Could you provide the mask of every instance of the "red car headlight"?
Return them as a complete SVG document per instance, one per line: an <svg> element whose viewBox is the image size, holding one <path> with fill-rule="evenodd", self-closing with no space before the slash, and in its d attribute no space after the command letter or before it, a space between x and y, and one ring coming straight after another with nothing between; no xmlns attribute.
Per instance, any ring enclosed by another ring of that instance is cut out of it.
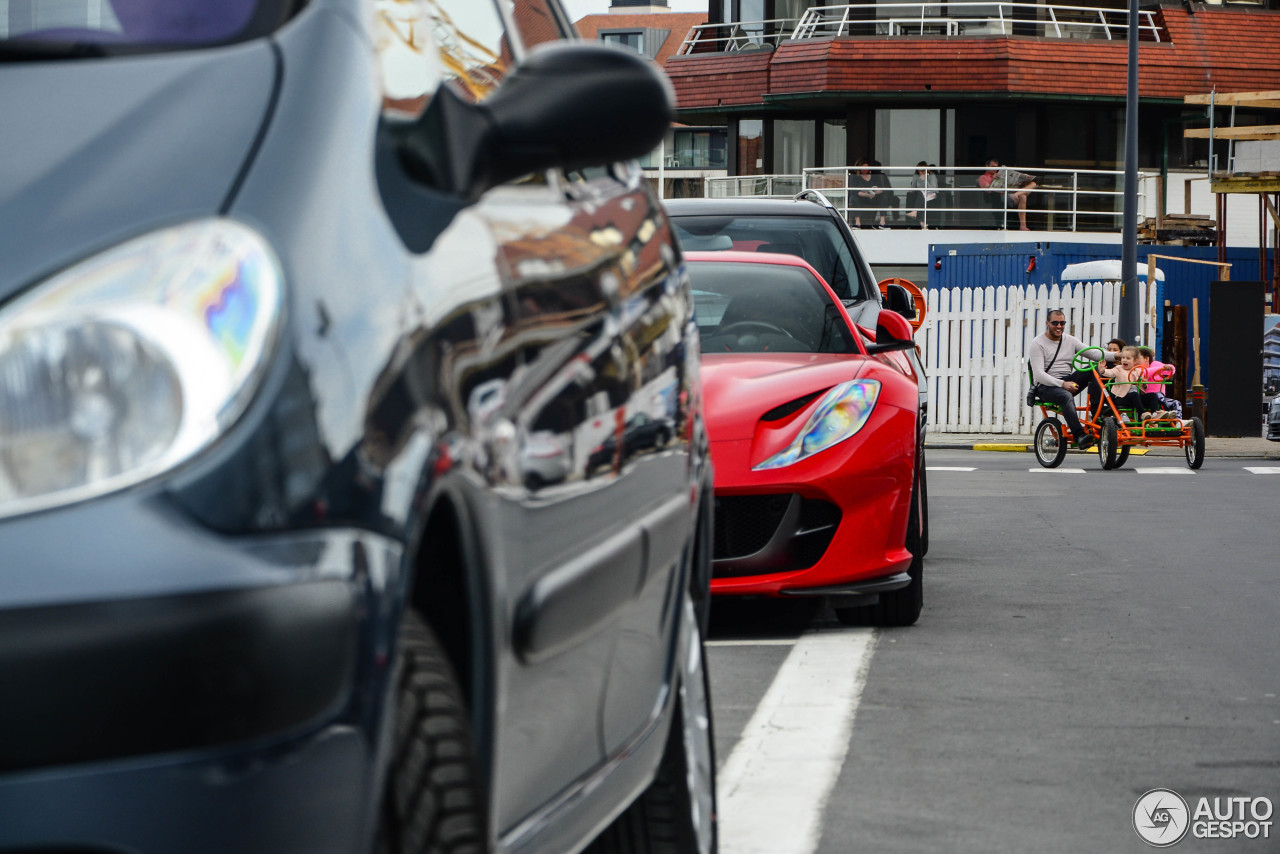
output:
<svg viewBox="0 0 1280 854"><path fill-rule="evenodd" d="M871 379L860 379L838 384L824 395L817 408L807 420L787 447L753 467L753 472L785 467L832 447L855 435L867 422L879 396L881 385L879 381Z"/></svg>

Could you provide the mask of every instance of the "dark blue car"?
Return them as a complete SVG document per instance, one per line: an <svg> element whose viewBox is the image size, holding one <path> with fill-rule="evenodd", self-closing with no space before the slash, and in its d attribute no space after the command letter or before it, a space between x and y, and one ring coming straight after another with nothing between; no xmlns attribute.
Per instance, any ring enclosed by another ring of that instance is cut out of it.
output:
<svg viewBox="0 0 1280 854"><path fill-rule="evenodd" d="M575 42L557 1L168 0L0 3L0 851L226 854L301 852L625 851L652 843L678 853L715 851L713 763L703 645L712 496L688 281L665 214L630 160L656 146L670 119L670 88L638 53ZM594 471L587 460L612 423L666 400L673 429L665 450ZM550 448L557 452L555 478L525 471Z"/></svg>

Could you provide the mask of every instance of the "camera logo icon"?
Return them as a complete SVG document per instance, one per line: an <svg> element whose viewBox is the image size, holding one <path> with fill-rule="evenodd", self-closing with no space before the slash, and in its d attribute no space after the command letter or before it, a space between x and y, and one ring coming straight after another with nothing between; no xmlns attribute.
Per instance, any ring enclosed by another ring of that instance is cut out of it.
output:
<svg viewBox="0 0 1280 854"><path fill-rule="evenodd" d="M1174 845L1186 835L1190 824L1190 814L1185 800L1177 793L1169 789L1157 788L1144 793L1134 805L1132 818L1135 831L1144 842L1154 847L1162 848Z"/></svg>

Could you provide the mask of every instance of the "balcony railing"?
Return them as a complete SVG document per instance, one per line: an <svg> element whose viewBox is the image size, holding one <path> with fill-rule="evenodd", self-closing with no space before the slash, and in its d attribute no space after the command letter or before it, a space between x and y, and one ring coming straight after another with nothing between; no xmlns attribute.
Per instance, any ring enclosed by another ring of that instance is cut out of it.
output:
<svg viewBox="0 0 1280 854"><path fill-rule="evenodd" d="M790 197L805 189L817 189L827 197L852 225L860 217L864 226L874 226L883 212L887 224L896 227L968 229L1019 228L1018 209L1012 196L1019 188L986 189L977 184L986 167L947 167L931 170L936 183L936 197L930 201L909 185L916 166L891 166L878 169L888 184L876 200L860 207L857 193L866 186L851 183L856 167L808 168L799 175L730 176L703 179L707 198L746 196ZM1026 210L1029 229L1041 231L1119 232L1123 217L1123 170L1086 170L1033 167L1001 167L1006 171L1020 171L1035 175L1037 185L1029 191ZM1158 173L1140 173L1138 210L1145 209L1145 183L1159 177Z"/></svg>
<svg viewBox="0 0 1280 854"><path fill-rule="evenodd" d="M721 170L726 169L726 153L724 149L682 148L666 148L662 153L662 164L665 168L678 169ZM640 159L640 166L648 168L657 168L659 164L659 152L655 151Z"/></svg>
<svg viewBox="0 0 1280 854"><path fill-rule="evenodd" d="M782 42L791 39L800 19L794 18L776 18L764 20L733 23L697 25L690 30L677 53L681 55L699 52L735 52L775 48Z"/></svg>
<svg viewBox="0 0 1280 854"><path fill-rule="evenodd" d="M960 2L882 3L871 5L840 5L809 8L802 17L701 25L690 30L678 54L719 51L730 52L775 48L783 42L808 39L850 37L983 37L1026 36L1061 39L1125 40L1128 30L1128 9L1088 7L1012 2L979 2L964 0ZM1155 11L1139 10L1139 40L1158 42L1168 40Z"/></svg>

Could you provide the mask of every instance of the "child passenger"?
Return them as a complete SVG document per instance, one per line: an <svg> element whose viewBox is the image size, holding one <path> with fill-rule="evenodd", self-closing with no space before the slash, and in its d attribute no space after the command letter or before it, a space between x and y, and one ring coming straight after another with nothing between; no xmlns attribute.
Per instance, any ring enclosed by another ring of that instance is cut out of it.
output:
<svg viewBox="0 0 1280 854"><path fill-rule="evenodd" d="M1153 395L1157 403L1157 416L1164 418L1182 418L1182 404L1168 395L1167 386L1162 382L1171 378L1176 370L1174 366L1154 360L1154 352L1150 347L1140 346L1138 350L1137 363L1145 378L1152 381L1140 384L1140 391L1145 394Z"/></svg>
<svg viewBox="0 0 1280 854"><path fill-rule="evenodd" d="M1156 395L1144 392L1140 389L1138 381L1146 377L1138 363L1139 351L1136 346L1124 346L1120 351L1118 364L1113 367L1098 367L1099 374L1112 380L1107 390L1112 401L1118 410L1130 410L1136 413L1149 413L1161 409L1160 402ZM1122 414L1122 419L1127 420L1129 416ZM1142 420L1146 420L1150 416L1144 415Z"/></svg>

